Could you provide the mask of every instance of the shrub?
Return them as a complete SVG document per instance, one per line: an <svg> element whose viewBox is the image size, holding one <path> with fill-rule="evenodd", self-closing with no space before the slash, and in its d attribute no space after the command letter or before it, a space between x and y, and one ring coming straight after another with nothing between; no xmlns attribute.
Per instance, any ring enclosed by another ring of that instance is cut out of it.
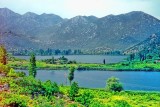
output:
<svg viewBox="0 0 160 107"><path fill-rule="evenodd" d="M85 91L82 95L76 98L76 102L77 101L86 106L87 107L90 105L94 97L89 91Z"/></svg>
<svg viewBox="0 0 160 107"><path fill-rule="evenodd" d="M26 73L24 72L17 72L18 76L21 77L25 77L26 75Z"/></svg>
<svg viewBox="0 0 160 107"><path fill-rule="evenodd" d="M15 72L13 68L11 68L8 74L7 75L7 76L12 77L18 77L17 73Z"/></svg>
<svg viewBox="0 0 160 107"><path fill-rule="evenodd" d="M9 72L10 68L8 66L4 65L1 63L0 64L0 73L4 73L7 74Z"/></svg>
<svg viewBox="0 0 160 107"><path fill-rule="evenodd" d="M123 90L122 84L120 83L118 78L112 77L108 79L107 82L107 90L110 91L118 91L119 92Z"/></svg>
<svg viewBox="0 0 160 107"><path fill-rule="evenodd" d="M79 86L78 88L78 83L74 82L73 82L70 89L69 94L70 99L73 100L74 100L75 96L78 94Z"/></svg>
<svg viewBox="0 0 160 107"><path fill-rule="evenodd" d="M54 82L53 84L49 79L48 81L44 82L42 86L45 92L45 95L49 97L58 92L59 92L59 88L57 84L57 83Z"/></svg>
<svg viewBox="0 0 160 107"><path fill-rule="evenodd" d="M33 100L33 107L53 107L51 104L51 99L50 101L47 97L41 96L37 97ZM55 99L54 98L54 100L55 100Z"/></svg>
<svg viewBox="0 0 160 107"><path fill-rule="evenodd" d="M4 103L6 106L15 107L27 107L27 100L26 102L25 98L23 98L18 95L10 94L8 97L8 99L7 97Z"/></svg>

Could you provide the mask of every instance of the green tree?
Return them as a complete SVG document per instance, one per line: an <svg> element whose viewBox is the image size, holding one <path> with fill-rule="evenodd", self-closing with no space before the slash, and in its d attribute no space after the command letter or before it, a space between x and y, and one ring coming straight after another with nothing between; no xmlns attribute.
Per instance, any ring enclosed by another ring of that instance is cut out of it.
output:
<svg viewBox="0 0 160 107"><path fill-rule="evenodd" d="M30 61L29 70L29 75L35 77L36 77L37 72L36 69L36 61L35 54L33 52L30 57Z"/></svg>
<svg viewBox="0 0 160 107"><path fill-rule="evenodd" d="M52 58L52 64L56 63L55 62L55 60L53 56Z"/></svg>
<svg viewBox="0 0 160 107"><path fill-rule="evenodd" d="M5 66L7 63L7 53L5 48L3 47L5 46L0 45L0 63L4 64Z"/></svg>
<svg viewBox="0 0 160 107"><path fill-rule="evenodd" d="M68 77L68 78L70 82L70 86L71 84L71 83L74 78L74 74L75 68L73 67L71 67L70 70Z"/></svg>
<svg viewBox="0 0 160 107"><path fill-rule="evenodd" d="M70 88L69 95L70 99L73 100L74 100L74 99L78 93L79 87L78 88L78 83L74 82L73 82Z"/></svg>
<svg viewBox="0 0 160 107"><path fill-rule="evenodd" d="M104 58L103 63L104 65L106 63Z"/></svg>
<svg viewBox="0 0 160 107"><path fill-rule="evenodd" d="M110 91L118 91L119 92L123 90L122 84L120 83L118 78L112 77L108 79L107 82L107 90Z"/></svg>

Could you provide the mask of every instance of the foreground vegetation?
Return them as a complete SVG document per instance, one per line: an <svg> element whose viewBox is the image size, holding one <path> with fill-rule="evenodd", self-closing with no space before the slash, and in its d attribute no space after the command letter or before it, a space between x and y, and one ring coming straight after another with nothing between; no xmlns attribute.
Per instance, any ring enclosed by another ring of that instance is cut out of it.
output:
<svg viewBox="0 0 160 107"><path fill-rule="evenodd" d="M18 61L12 59L12 62L17 63L21 62L21 64L20 65L16 65L17 67L23 64L27 65L28 63L29 65L29 76L26 76L25 73L21 72L15 72L13 68L12 69L10 63L7 65L6 53L4 47L0 52L0 106L7 107L62 107L159 107L160 105L160 93L156 92L144 92L128 91L124 91L122 85L117 78L112 77L107 80L107 84L106 88L102 89L94 89L80 88L76 82L73 82L74 78L74 71L77 64L69 64L70 66L72 65L72 67L70 67L70 72L68 76L69 81L70 79L70 85L72 86L67 86L59 85L55 82L51 82L50 80L43 82L39 80L35 79L36 75L36 66L38 66L43 63L46 64L46 62L36 62L35 56L33 55L32 54L29 62L24 60L16 60Z"/></svg>
<svg viewBox="0 0 160 107"><path fill-rule="evenodd" d="M10 84L10 86L8 90L0 91L0 106L4 106L17 107L15 106L24 107L28 107L26 106L33 107L84 107L159 107L160 105L160 93L152 92L146 92L126 91L119 91L121 92L115 91L110 91L104 88L105 89L94 89L80 88L76 89L78 91L74 91L75 90L73 87L78 87L78 85L73 82L71 87L69 86L58 86L55 82L47 81L43 82L39 80L37 80L30 76L25 76L21 74L23 73L17 73L10 69L10 70L4 77L0 77L0 84ZM72 85L75 84L75 86ZM73 94L75 92L74 96Z"/></svg>

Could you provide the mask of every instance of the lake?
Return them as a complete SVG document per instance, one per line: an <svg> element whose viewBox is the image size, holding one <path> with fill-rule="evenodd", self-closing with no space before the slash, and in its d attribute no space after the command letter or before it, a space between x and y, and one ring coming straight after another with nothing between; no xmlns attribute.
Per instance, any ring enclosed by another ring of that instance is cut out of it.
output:
<svg viewBox="0 0 160 107"><path fill-rule="evenodd" d="M64 56L70 60L74 60L78 62L85 63L103 63L104 58L106 61L106 63L116 63L122 61L127 57L125 56L113 56L99 55L64 55ZM51 56L36 56L37 61L38 60L45 59L50 59L53 57ZM23 59L25 59L29 60L30 56L15 56L15 57ZM58 58L62 56L62 55L55 55L54 58Z"/></svg>
<svg viewBox="0 0 160 107"><path fill-rule="evenodd" d="M113 76L119 78L121 83L123 84L125 90L135 90L152 91L160 91L160 72L142 72L125 71L121 72L115 71L75 71L75 77L74 81L78 82L78 83L80 87L95 88L104 88L106 85L106 80L111 77ZM41 80L44 81L49 80L57 82L59 84L66 84L66 79L68 84L70 84L65 75L69 74L67 70L38 70L36 78ZM22 70L25 72L28 74L28 71L26 70Z"/></svg>

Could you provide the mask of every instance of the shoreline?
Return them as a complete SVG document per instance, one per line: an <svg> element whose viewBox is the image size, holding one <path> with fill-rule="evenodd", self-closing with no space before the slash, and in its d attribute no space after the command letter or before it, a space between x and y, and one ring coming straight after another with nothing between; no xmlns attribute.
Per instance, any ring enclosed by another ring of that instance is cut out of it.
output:
<svg viewBox="0 0 160 107"><path fill-rule="evenodd" d="M95 68L79 68L75 70L80 71L91 71L91 70L95 71L99 70L100 71L104 71L108 72L106 71L117 72L126 72L124 71L128 72L132 71L133 72L160 72L160 69L155 70L151 69L109 69ZM63 68L37 68L37 70L68 70L70 69L65 67ZM10 67L17 70L28 70L28 68L24 68L14 67Z"/></svg>

